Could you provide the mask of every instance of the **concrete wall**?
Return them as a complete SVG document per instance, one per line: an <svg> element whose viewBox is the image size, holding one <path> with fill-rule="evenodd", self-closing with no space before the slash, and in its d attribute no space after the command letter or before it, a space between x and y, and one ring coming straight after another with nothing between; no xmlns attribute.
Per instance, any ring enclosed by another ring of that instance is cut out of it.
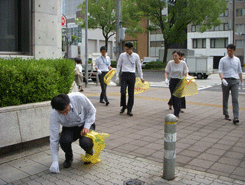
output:
<svg viewBox="0 0 245 185"><path fill-rule="evenodd" d="M34 57L38 59L41 58L58 58L62 57L62 52L61 29L61 12L62 4L61 0L51 0L47 1L39 0L34 0L33 2L32 25L33 23L33 53Z"/></svg>
<svg viewBox="0 0 245 185"><path fill-rule="evenodd" d="M0 144L0 148L3 147L12 145L33 140L49 136L49 124L50 114L51 110L50 101L39 103L33 103L16 106L11 106L0 108L0 133L1 137Z"/></svg>

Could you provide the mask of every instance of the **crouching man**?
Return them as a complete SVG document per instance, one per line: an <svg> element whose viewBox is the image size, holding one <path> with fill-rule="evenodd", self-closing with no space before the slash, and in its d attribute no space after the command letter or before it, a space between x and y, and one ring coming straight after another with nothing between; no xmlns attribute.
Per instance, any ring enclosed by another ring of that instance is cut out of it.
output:
<svg viewBox="0 0 245 185"><path fill-rule="evenodd" d="M90 129L95 130L95 118L96 110L92 103L86 96L81 93L71 93L69 94L60 94L54 97L51 101L51 105L53 109L50 115L50 145L53 162L50 168L50 172L59 173L58 153L59 147L59 142L62 149L65 153L65 160L63 164L63 168L68 168L71 166L73 159L73 155L71 143L79 139L79 144L88 154L93 155L93 144L92 139L85 137L84 135L89 132ZM59 138L60 126L62 124L62 130L61 135Z"/></svg>

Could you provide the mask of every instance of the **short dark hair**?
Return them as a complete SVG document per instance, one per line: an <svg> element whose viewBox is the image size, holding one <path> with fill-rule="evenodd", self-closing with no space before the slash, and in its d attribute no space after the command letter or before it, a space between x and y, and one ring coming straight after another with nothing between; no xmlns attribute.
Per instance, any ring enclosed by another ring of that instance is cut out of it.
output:
<svg viewBox="0 0 245 185"><path fill-rule="evenodd" d="M176 53L179 55L179 52L175 51L174 52L173 50L172 55Z"/></svg>
<svg viewBox="0 0 245 185"><path fill-rule="evenodd" d="M70 100L68 95L66 94L60 94L56 96L51 100L51 104L52 108L57 110L62 111L70 104Z"/></svg>
<svg viewBox="0 0 245 185"><path fill-rule="evenodd" d="M228 48L236 50L236 46L234 44L230 44L227 46L227 50Z"/></svg>
<svg viewBox="0 0 245 185"><path fill-rule="evenodd" d="M106 50L107 52L107 48L104 46L103 45L100 49L100 53L102 50Z"/></svg>
<svg viewBox="0 0 245 185"><path fill-rule="evenodd" d="M81 59L77 57L76 59L75 57L75 62L79 64L83 63L82 62L82 60Z"/></svg>
<svg viewBox="0 0 245 185"><path fill-rule="evenodd" d="M124 46L128 47L129 48L133 48L133 44L131 42L127 42L127 44L126 42Z"/></svg>
<svg viewBox="0 0 245 185"><path fill-rule="evenodd" d="M182 52L180 51L178 52L181 54L179 54L181 57L186 55Z"/></svg>

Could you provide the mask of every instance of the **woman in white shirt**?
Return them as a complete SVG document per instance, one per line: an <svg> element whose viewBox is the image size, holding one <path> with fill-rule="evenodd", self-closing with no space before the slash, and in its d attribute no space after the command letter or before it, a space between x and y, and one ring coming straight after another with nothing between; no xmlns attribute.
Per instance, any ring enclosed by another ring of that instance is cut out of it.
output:
<svg viewBox="0 0 245 185"><path fill-rule="evenodd" d="M172 95L179 81L185 77L183 76L188 76L188 69L187 65L184 61L180 60L180 57L177 51L175 51L171 54L173 55L173 60L169 61L165 69L165 83L170 86L169 87L171 93L171 97L173 104L174 110L174 114L178 121L180 111L181 103L181 98L178 98ZM170 78L170 81L167 79Z"/></svg>
<svg viewBox="0 0 245 185"><path fill-rule="evenodd" d="M75 77L75 81L79 89L79 91L83 91L83 84L82 86L83 80L82 66L82 62L80 58L76 58L75 60L76 66L75 64L75 69L74 69L76 72Z"/></svg>

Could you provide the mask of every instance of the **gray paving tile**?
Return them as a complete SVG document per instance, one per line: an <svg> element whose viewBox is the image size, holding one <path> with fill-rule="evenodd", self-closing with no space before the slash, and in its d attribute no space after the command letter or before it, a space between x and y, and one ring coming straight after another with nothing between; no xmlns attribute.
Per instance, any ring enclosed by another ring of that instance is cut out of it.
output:
<svg viewBox="0 0 245 185"><path fill-rule="evenodd" d="M230 158L222 156L218 161L220 163L221 163L234 166L238 166L241 162L240 160L232 158Z"/></svg>
<svg viewBox="0 0 245 185"><path fill-rule="evenodd" d="M227 157L233 158L236 159L240 159L240 160L244 158L245 154L236 152L228 152L224 155Z"/></svg>
<svg viewBox="0 0 245 185"><path fill-rule="evenodd" d="M224 153L227 151L218 149L212 148L209 149L204 152L211 154L220 155L220 156L224 154Z"/></svg>
<svg viewBox="0 0 245 185"><path fill-rule="evenodd" d="M220 156L213 154L203 153L196 158L199 158L205 160L211 161L216 162L214 161L219 161L217 160L221 157Z"/></svg>
<svg viewBox="0 0 245 185"><path fill-rule="evenodd" d="M201 159L193 159L190 163L189 161L189 165L196 166L204 168L209 168L212 164L213 166L214 162Z"/></svg>
<svg viewBox="0 0 245 185"><path fill-rule="evenodd" d="M234 166L218 163L216 163L210 167L210 169L215 170L222 172L224 172L230 174L235 170L235 167Z"/></svg>

